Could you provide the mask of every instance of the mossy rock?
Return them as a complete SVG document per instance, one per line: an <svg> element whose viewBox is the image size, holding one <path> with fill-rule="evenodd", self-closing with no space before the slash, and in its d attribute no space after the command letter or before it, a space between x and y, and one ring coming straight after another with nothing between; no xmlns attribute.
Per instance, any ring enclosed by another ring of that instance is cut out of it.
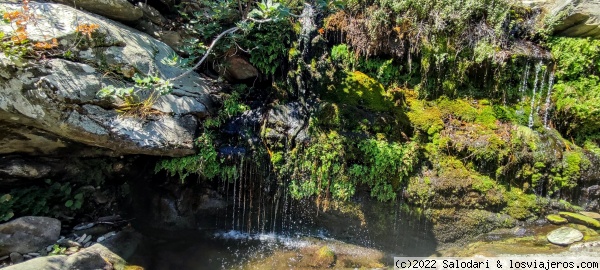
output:
<svg viewBox="0 0 600 270"><path fill-rule="evenodd" d="M559 215L565 218L571 222L584 225L595 229L600 229L600 221L597 220L586 216L581 214L574 213L568 212L559 212Z"/></svg>
<svg viewBox="0 0 600 270"><path fill-rule="evenodd" d="M559 215L553 214L549 215L547 215L546 218L550 223L557 225L567 224L568 222L568 220L564 218Z"/></svg>
<svg viewBox="0 0 600 270"><path fill-rule="evenodd" d="M392 98L385 90L382 84L362 72L356 71L343 73L344 77L342 83L332 89L331 88L324 93L324 98L332 102L354 106L361 106L369 110L381 112L389 111L393 109L394 105Z"/></svg>
<svg viewBox="0 0 600 270"><path fill-rule="evenodd" d="M580 213L579 211L579 214L592 218L598 220L600 219L600 213L592 212L581 211Z"/></svg>
<svg viewBox="0 0 600 270"><path fill-rule="evenodd" d="M327 246L323 246L317 251L315 255L315 259L314 263L316 267L322 267L326 268L330 267L334 264L335 260L335 254L332 249Z"/></svg>

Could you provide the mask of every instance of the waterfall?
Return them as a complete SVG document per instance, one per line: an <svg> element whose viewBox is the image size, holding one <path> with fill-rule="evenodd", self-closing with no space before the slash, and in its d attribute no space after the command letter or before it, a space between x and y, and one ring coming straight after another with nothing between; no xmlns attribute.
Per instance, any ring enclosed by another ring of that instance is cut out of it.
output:
<svg viewBox="0 0 600 270"><path fill-rule="evenodd" d="M536 95L538 82L539 80L539 73L541 69L542 65L542 64L541 60L535 67L535 77L533 86L533 90L531 98L530 114L529 115L528 127L531 128L533 127L534 120L533 113L534 115L535 105Z"/></svg>
<svg viewBox="0 0 600 270"><path fill-rule="evenodd" d="M524 74L522 79L522 83L520 88L519 91L521 95L520 110L517 112L522 113L524 112L524 108L523 105L525 102L525 95L527 87L527 82L529 75L529 63L527 63L525 69Z"/></svg>
<svg viewBox="0 0 600 270"><path fill-rule="evenodd" d="M537 104L536 109L536 114L539 114L540 107L540 103L542 96L542 92L545 88L545 86L546 80L545 80L547 73L547 69L548 68L544 69L544 72L541 78L541 83L539 89L539 95L538 93L539 98L538 102L535 104Z"/></svg>
<svg viewBox="0 0 600 270"><path fill-rule="evenodd" d="M544 117L543 124L545 128L548 128L548 116L550 105L552 91L554 79L554 71L551 71L549 77L548 88L545 103L544 108L545 112L544 113Z"/></svg>
<svg viewBox="0 0 600 270"><path fill-rule="evenodd" d="M236 190L237 178L238 177L234 178L233 189L233 199L232 216L232 229L235 230L235 224L236 218L235 220L236 206Z"/></svg>

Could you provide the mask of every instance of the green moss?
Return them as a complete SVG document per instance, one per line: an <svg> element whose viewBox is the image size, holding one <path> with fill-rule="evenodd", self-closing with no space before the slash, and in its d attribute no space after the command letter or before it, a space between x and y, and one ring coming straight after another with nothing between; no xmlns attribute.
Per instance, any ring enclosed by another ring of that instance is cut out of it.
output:
<svg viewBox="0 0 600 270"><path fill-rule="evenodd" d="M574 213L568 212L559 212L558 214L562 217L566 218L567 219L571 222L584 225L595 229L600 229L600 221L597 220L586 216L581 214Z"/></svg>
<svg viewBox="0 0 600 270"><path fill-rule="evenodd" d="M513 187L513 189L505 193L505 195L507 198L507 205L503 211L507 214L516 219L522 220L536 216L548 203L548 200L544 198L538 197L534 194L526 194L519 190Z"/></svg>
<svg viewBox="0 0 600 270"><path fill-rule="evenodd" d="M498 185L497 182L493 180L488 177L480 177L472 184L473 189L481 193L484 193L490 190Z"/></svg>
<svg viewBox="0 0 600 270"><path fill-rule="evenodd" d="M481 106L479 110L475 119L475 123L480 124L488 128L492 129L496 129L497 127L497 119L495 115L494 110L492 106L484 105L485 106ZM479 102L482 104L485 102Z"/></svg>
<svg viewBox="0 0 600 270"><path fill-rule="evenodd" d="M382 85L374 79L359 71L349 72L344 73L344 79L337 87L324 93L324 98L333 102L354 106L360 106L373 111L384 112L392 110L394 106L391 96L387 93Z"/></svg>
<svg viewBox="0 0 600 270"><path fill-rule="evenodd" d="M442 113L438 107L428 105L427 101L414 99L409 99L409 105L411 109L406 113L410 121L414 128L423 132L427 134L432 135L439 132L444 128L444 124L442 120Z"/></svg>
<svg viewBox="0 0 600 270"><path fill-rule="evenodd" d="M335 254L332 249L327 246L322 246L316 253L314 265L318 267L328 267L332 266L335 262Z"/></svg>
<svg viewBox="0 0 600 270"><path fill-rule="evenodd" d="M557 225L567 224L568 222L568 220L564 218L559 215L553 214L549 215L547 215L546 218L550 223Z"/></svg>
<svg viewBox="0 0 600 270"><path fill-rule="evenodd" d="M273 152L271 156L271 162L275 167L283 165L284 161L284 159L283 152Z"/></svg>
<svg viewBox="0 0 600 270"><path fill-rule="evenodd" d="M574 188L581 177L582 170L587 168L590 164L590 162L583 152L576 150L574 151L567 151L562 155L564 155L562 163L562 170L558 173L553 176L553 183L554 191L565 188L570 189Z"/></svg>

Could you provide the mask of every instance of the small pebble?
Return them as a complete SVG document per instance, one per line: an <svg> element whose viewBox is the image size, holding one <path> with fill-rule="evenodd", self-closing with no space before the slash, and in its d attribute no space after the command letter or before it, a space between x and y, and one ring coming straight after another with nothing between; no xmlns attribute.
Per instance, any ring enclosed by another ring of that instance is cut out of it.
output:
<svg viewBox="0 0 600 270"><path fill-rule="evenodd" d="M5 260L9 258L9 255L4 256L0 257L0 261L1 261Z"/></svg>
<svg viewBox="0 0 600 270"><path fill-rule="evenodd" d="M73 230L82 230L90 228L94 226L96 224L94 223L82 223L84 224L80 224L74 227Z"/></svg>
<svg viewBox="0 0 600 270"><path fill-rule="evenodd" d="M85 239L86 239L87 235L88 234L84 234L80 237L76 239L78 240L75 240L81 244L83 244Z"/></svg>
<svg viewBox="0 0 600 270"><path fill-rule="evenodd" d="M101 242L117 234L116 233L115 231L111 231L111 232L105 234L99 237L98 236L97 242Z"/></svg>
<svg viewBox="0 0 600 270"><path fill-rule="evenodd" d="M53 249L53 245L51 245L47 247L46 250L47 252L51 252Z"/></svg>
<svg viewBox="0 0 600 270"><path fill-rule="evenodd" d="M92 237L92 235L88 235L84 240L83 243L87 243L91 241Z"/></svg>

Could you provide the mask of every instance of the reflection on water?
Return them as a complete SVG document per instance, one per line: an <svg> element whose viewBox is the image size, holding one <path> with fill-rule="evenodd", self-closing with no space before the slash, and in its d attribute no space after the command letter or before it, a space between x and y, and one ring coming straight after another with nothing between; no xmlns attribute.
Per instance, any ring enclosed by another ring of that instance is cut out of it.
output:
<svg viewBox="0 0 600 270"><path fill-rule="evenodd" d="M273 234L258 234L252 235L235 231L217 232L211 235L183 235L167 240L156 239L146 242L143 257L150 258L147 269L163 270L172 269L308 269L333 267L331 268L356 268L365 267L370 268L383 267L385 263L385 253L378 250L345 243L340 241L323 237L293 236L280 236Z"/></svg>
<svg viewBox="0 0 600 270"><path fill-rule="evenodd" d="M139 256L152 259L147 263L147 269L288 269L343 268L376 268L391 265L394 256L429 256L434 254L437 246L431 230L431 224L416 212L398 203L381 203L367 198L359 201L337 205L332 204L325 212L307 204L301 207L302 211L288 211L279 213L280 220L277 225L286 219L291 229L282 230L282 225L274 226L281 228L275 231L257 232L253 230L236 230L238 222L230 218L224 218L225 214L204 223L221 222L225 229L203 228L189 232L180 231L167 233L140 228L151 240L146 241ZM236 215L241 219L247 219L246 215ZM274 214L266 214L266 216L277 216ZM222 211L231 213L231 209ZM274 223L266 219L265 223Z"/></svg>

